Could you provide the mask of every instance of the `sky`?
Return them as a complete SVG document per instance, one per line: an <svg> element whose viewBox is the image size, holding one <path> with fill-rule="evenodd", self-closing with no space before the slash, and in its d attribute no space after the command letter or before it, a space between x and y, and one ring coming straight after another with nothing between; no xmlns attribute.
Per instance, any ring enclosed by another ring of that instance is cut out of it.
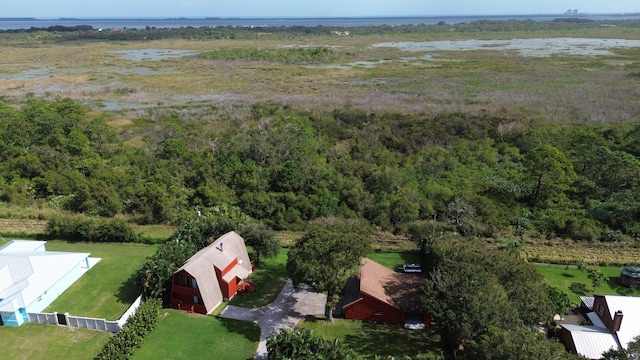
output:
<svg viewBox="0 0 640 360"><path fill-rule="evenodd" d="M515 0L1 0L0 18L13 17L57 18L64 17L106 18L187 17L201 18L206 17L367 17L378 16L429 16L452 15L506 15L559 14L571 9L593 14L600 13L627 13L640 11L640 0L537 0L533 1Z"/></svg>

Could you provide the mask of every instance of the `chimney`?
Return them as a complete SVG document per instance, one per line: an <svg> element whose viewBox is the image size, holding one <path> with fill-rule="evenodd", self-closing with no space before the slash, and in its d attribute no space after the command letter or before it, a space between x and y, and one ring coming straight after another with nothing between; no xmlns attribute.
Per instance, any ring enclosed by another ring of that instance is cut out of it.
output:
<svg viewBox="0 0 640 360"><path fill-rule="evenodd" d="M623 312L621 310L617 310L615 314L613 319L613 323L612 332L615 333L619 331L620 329L621 324L623 316Z"/></svg>

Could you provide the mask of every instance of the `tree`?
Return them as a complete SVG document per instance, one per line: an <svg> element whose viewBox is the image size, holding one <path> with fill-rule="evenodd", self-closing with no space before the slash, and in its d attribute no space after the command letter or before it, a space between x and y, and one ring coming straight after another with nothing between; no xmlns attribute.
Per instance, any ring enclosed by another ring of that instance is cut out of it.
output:
<svg viewBox="0 0 640 360"><path fill-rule="evenodd" d="M561 195L570 188L576 177L572 164L568 161L563 153L557 148L548 144L535 147L526 157L526 173L527 179L531 188L529 192L529 202L532 207L536 207L541 203L547 200L551 200Z"/></svg>
<svg viewBox="0 0 640 360"><path fill-rule="evenodd" d="M240 234L244 239L247 245L251 246L256 253L256 263L259 264L261 255L267 258L277 256L280 246L279 242L275 237L275 233L272 229L261 223L249 223L241 229Z"/></svg>
<svg viewBox="0 0 640 360"><path fill-rule="evenodd" d="M469 359L480 360L500 360L504 359L517 360L560 359L577 359L577 355L569 354L557 340L549 340L542 334L535 330L521 326L514 329L506 329L493 328L487 333L471 344L466 350L465 357Z"/></svg>
<svg viewBox="0 0 640 360"><path fill-rule="evenodd" d="M567 310L571 303L569 296L567 293L555 287L549 285L548 288L549 298L555 309L556 313L562 315L566 314Z"/></svg>
<svg viewBox="0 0 640 360"><path fill-rule="evenodd" d="M326 228L317 228L308 232L296 242L289 252L286 266L288 274L296 287L302 282L310 285L320 292L327 292L326 316L328 322L333 322L333 312L337 298L343 289L348 278L356 274L361 265L362 258L371 252L371 240L366 237L352 233L342 233Z"/></svg>
<svg viewBox="0 0 640 360"><path fill-rule="evenodd" d="M640 335L634 338L633 340L628 343L626 349L613 349L613 348L602 354L602 360L640 360Z"/></svg>
<svg viewBox="0 0 640 360"><path fill-rule="evenodd" d="M433 317L440 330L444 351L453 354L489 334L492 328L510 329L536 323L550 318L553 310L544 278L531 264L525 263L517 256L504 256L504 252L498 249L488 249L469 242L447 242L435 241L429 254L432 266L429 279L424 286L423 304L433 313Z"/></svg>
<svg viewBox="0 0 640 360"><path fill-rule="evenodd" d="M502 239L500 249L505 251L511 255L522 261L526 263L528 262L528 257L529 253L526 244L525 244L514 239Z"/></svg>
<svg viewBox="0 0 640 360"><path fill-rule="evenodd" d="M588 278L592 281L592 285L595 291L600 287L605 279L604 275L600 269L589 266L585 262L580 262L577 266L580 271L587 272Z"/></svg>
<svg viewBox="0 0 640 360"><path fill-rule="evenodd" d="M513 323L517 323L517 316L498 280L484 269L483 265L477 262L463 263L452 259L440 263L438 267L431 272L430 279L425 285L424 305L433 312L433 317L440 330L444 350L449 353L455 353L477 337L485 333L490 326L501 327L506 327Z"/></svg>
<svg viewBox="0 0 640 360"><path fill-rule="evenodd" d="M588 272L588 278L592 281L592 285L595 291L601 286L603 281L604 281L605 277L601 270L596 268L590 268Z"/></svg>

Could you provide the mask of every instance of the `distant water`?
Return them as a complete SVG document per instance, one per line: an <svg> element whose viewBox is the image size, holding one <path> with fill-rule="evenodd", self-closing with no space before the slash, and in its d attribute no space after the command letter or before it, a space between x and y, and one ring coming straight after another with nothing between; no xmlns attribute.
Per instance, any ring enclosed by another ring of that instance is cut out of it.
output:
<svg viewBox="0 0 640 360"><path fill-rule="evenodd" d="M547 21L559 18L567 18L564 14L548 14L544 15L461 16L445 16L385 17L344 18L207 18L185 18L163 19L159 18L127 19L5 19L0 18L0 30L39 28L45 28L57 25L65 26L90 25L95 29L126 28L143 29L147 27L163 28L236 26L241 27L290 27L295 26L314 27L318 26L345 27L385 25L434 24L442 22L450 24L469 22L480 20L520 20ZM625 15L621 14L589 14L578 17L593 20L613 20L640 19L640 14Z"/></svg>

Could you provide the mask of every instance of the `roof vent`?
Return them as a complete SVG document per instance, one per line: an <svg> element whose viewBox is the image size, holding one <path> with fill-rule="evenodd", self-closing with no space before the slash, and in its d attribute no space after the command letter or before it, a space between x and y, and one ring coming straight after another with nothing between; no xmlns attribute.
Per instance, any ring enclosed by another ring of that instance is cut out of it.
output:
<svg viewBox="0 0 640 360"><path fill-rule="evenodd" d="M222 241L219 245L219 250L222 251L223 251L223 245Z"/></svg>

